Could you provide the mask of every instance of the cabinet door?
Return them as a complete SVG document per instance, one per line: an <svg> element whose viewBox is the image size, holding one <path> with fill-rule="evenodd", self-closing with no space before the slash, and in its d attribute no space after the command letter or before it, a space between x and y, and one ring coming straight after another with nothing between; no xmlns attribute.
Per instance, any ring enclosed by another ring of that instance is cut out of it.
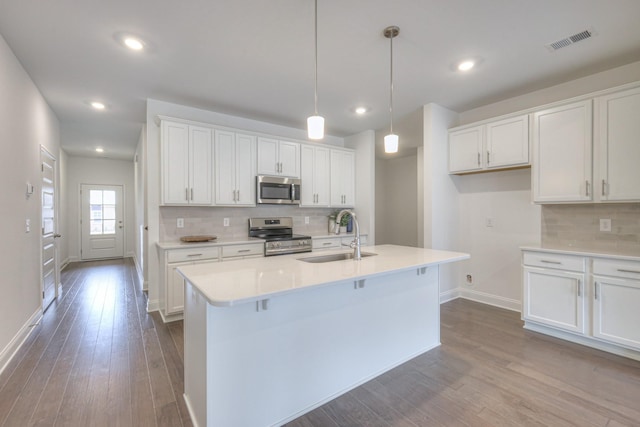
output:
<svg viewBox="0 0 640 427"><path fill-rule="evenodd" d="M483 145L483 126L477 126L475 127L451 132L449 135L449 172L452 173L476 171L483 169L483 162L484 158L481 154Z"/></svg>
<svg viewBox="0 0 640 427"><path fill-rule="evenodd" d="M355 185L354 181L355 177L354 171L355 167L355 159L353 153L337 150L331 150L331 177L330 181L331 191L331 206L340 207L350 207L354 205L354 191Z"/></svg>
<svg viewBox="0 0 640 427"><path fill-rule="evenodd" d="M259 175L279 175L278 143L278 140L269 138L259 137L257 140L257 171Z"/></svg>
<svg viewBox="0 0 640 427"><path fill-rule="evenodd" d="M279 144L279 156L280 170L279 174L283 176L298 178L300 177L300 144L294 142L280 141Z"/></svg>
<svg viewBox="0 0 640 427"><path fill-rule="evenodd" d="M600 200L621 201L640 201L640 89L635 89L598 98L599 122L598 146L600 179L596 184L596 190L600 196Z"/></svg>
<svg viewBox="0 0 640 427"><path fill-rule="evenodd" d="M213 161L212 156L213 146L211 129L199 127L189 126L189 133L190 140L189 147L189 178L190 186L189 203L196 204L208 205L212 203L212 177Z"/></svg>
<svg viewBox="0 0 640 427"><path fill-rule="evenodd" d="M597 338L636 349L640 349L640 309L640 281L594 276L593 332L593 336Z"/></svg>
<svg viewBox="0 0 640 427"><path fill-rule="evenodd" d="M235 175L235 134L232 132L216 130L215 133L215 183L215 200L216 204L225 205L231 205L235 204L236 198Z"/></svg>
<svg viewBox="0 0 640 427"><path fill-rule="evenodd" d="M315 173L314 169L315 155L315 147L307 145L303 145L301 148L301 195L300 206L314 206L316 198L315 185Z"/></svg>
<svg viewBox="0 0 640 427"><path fill-rule="evenodd" d="M316 147L315 149L313 165L314 175L314 189L316 196L316 201L314 205L328 207L330 204L330 184L331 180L330 157L330 149L320 147ZM304 186L304 180L302 185Z"/></svg>
<svg viewBox="0 0 640 427"><path fill-rule="evenodd" d="M167 276L167 287L166 310L166 314L169 315L183 312L184 306L184 279L177 271L178 267L191 264L192 263L185 263L181 264L169 264L167 268L168 269Z"/></svg>
<svg viewBox="0 0 640 427"><path fill-rule="evenodd" d="M524 165L529 164L529 116L525 115L486 124L486 148L485 159L487 168L494 168Z"/></svg>
<svg viewBox="0 0 640 427"><path fill-rule="evenodd" d="M584 274L573 273L556 270L524 267L523 316L525 320L532 321L565 330L581 334L585 333L584 318Z"/></svg>
<svg viewBox="0 0 640 427"><path fill-rule="evenodd" d="M188 126L185 124L163 121L161 127L161 145L162 167L161 175L162 177L162 204L188 204L189 200L189 139Z"/></svg>
<svg viewBox="0 0 640 427"><path fill-rule="evenodd" d="M534 113L533 146L533 169L532 173L534 197L534 201L543 203L588 201L592 199L593 190L592 173L592 112L591 101L589 100Z"/></svg>
<svg viewBox="0 0 640 427"><path fill-rule="evenodd" d="M235 141L236 187L237 192L236 197L236 205L251 206L255 206L256 202L255 190L256 184L256 137L242 134L236 134Z"/></svg>

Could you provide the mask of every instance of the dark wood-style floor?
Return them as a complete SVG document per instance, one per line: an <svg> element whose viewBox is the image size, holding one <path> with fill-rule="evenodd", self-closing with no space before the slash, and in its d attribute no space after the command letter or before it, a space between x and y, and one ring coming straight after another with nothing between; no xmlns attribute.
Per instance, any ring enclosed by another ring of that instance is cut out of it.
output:
<svg viewBox="0 0 640 427"><path fill-rule="evenodd" d="M290 423L288 427L382 426L405 427L428 426L640 426L640 363L523 330L519 314L464 300L457 300L442 305L442 346L393 370ZM0 426L192 426L183 401L183 365L182 322L163 324L157 314L147 314L145 296L135 283L133 265L127 259L70 265L63 273L63 296L51 306L14 359L0 376Z"/></svg>

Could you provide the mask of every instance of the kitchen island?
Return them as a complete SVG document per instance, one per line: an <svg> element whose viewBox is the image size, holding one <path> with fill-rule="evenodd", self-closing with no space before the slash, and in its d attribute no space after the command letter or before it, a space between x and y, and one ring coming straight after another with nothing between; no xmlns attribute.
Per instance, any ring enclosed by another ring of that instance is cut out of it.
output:
<svg viewBox="0 0 640 427"><path fill-rule="evenodd" d="M225 263L193 265L178 268L185 280L184 361L185 371L185 399L195 426L278 426L290 421L394 367L440 345L439 265L469 258L467 254L390 245L366 247L366 252L377 254L358 261L348 260L311 264L300 259L318 255L314 253L242 260ZM321 255L346 252L332 250Z"/></svg>

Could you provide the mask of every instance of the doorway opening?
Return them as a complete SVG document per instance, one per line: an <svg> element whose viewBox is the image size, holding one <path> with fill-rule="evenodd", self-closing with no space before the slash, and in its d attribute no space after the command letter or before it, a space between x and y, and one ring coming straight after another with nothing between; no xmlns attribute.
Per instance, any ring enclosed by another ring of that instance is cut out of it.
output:
<svg viewBox="0 0 640 427"><path fill-rule="evenodd" d="M123 210L123 187L119 185L97 185L81 184L81 191L81 260L90 260L116 258L121 258L124 254L124 233Z"/></svg>

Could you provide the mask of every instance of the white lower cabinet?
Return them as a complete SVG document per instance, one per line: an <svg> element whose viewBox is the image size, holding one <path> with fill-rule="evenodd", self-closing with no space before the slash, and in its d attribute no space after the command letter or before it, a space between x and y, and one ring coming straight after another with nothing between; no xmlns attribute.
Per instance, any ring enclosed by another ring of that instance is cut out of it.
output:
<svg viewBox="0 0 640 427"><path fill-rule="evenodd" d="M264 256L264 249L265 245L263 241L259 243L246 244L223 246L222 249L222 257L223 261L226 261L236 259L255 258Z"/></svg>
<svg viewBox="0 0 640 427"><path fill-rule="evenodd" d="M523 250L523 302L522 315L526 328L640 360L640 268L640 261L605 257L600 255L591 256L562 254L543 250L533 251Z"/></svg>
<svg viewBox="0 0 640 427"><path fill-rule="evenodd" d="M640 350L640 297L640 262L630 262L596 259L593 264L593 336L600 339Z"/></svg>
<svg viewBox="0 0 640 427"><path fill-rule="evenodd" d="M565 330L581 334L585 333L585 309L584 286L585 282L584 259L580 257L552 256L543 257L524 255L523 319L532 321Z"/></svg>

